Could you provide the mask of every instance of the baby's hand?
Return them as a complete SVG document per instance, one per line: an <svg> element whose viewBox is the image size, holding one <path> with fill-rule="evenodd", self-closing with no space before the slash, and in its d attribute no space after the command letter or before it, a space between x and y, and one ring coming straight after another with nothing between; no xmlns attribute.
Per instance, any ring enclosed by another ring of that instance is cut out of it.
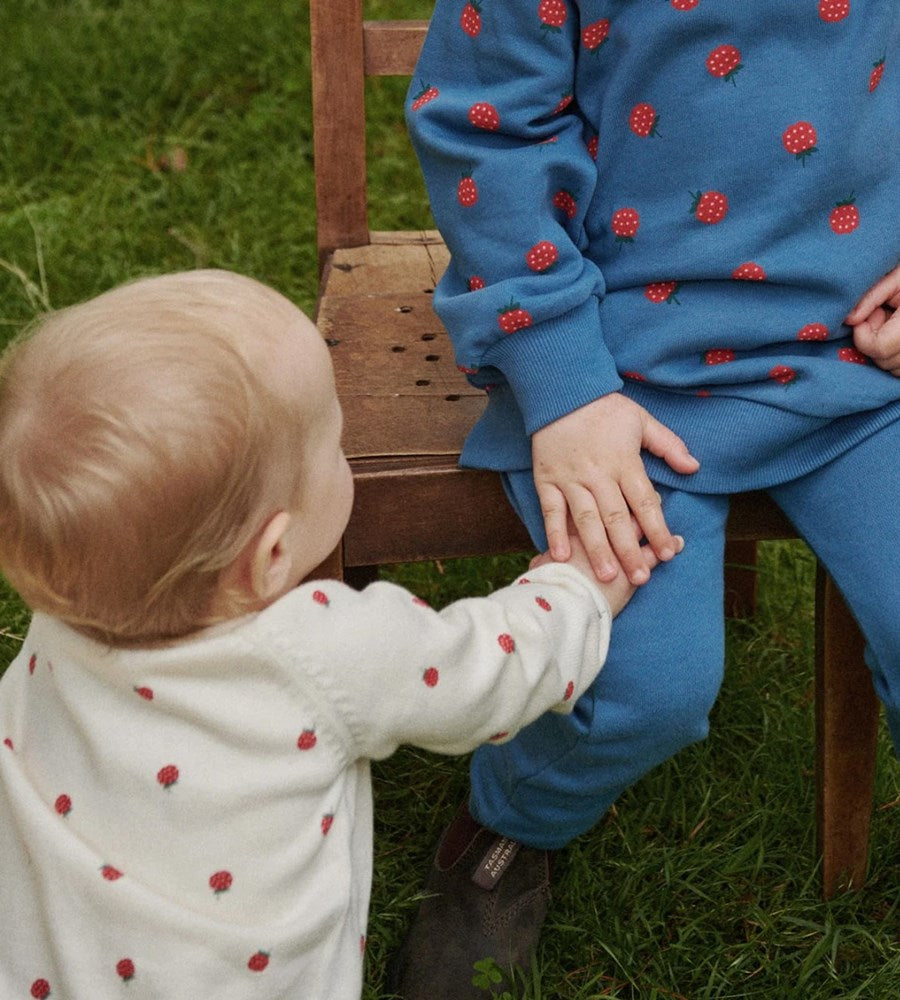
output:
<svg viewBox="0 0 900 1000"><path fill-rule="evenodd" d="M853 328L854 343L858 350L870 357L878 367L900 377L900 318L896 311L900 305L900 264L867 291L859 302L845 319L845 323Z"/></svg>
<svg viewBox="0 0 900 1000"><path fill-rule="evenodd" d="M567 562L586 576L603 592L609 603L613 616L617 615L627 604L637 587L628 580L624 573L619 573L611 582L602 582L597 579L586 551L578 536L570 536L571 555ZM658 565L660 561L649 545L642 545L639 550L644 565L649 574ZM530 568L534 568L554 562L548 551L531 559ZM685 545L682 536L675 535L676 552L680 552Z"/></svg>

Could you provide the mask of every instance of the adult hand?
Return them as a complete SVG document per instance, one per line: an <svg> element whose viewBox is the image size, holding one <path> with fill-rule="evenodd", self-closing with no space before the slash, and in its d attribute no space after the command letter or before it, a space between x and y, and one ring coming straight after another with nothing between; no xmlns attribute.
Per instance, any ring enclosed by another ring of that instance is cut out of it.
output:
<svg viewBox="0 0 900 1000"><path fill-rule="evenodd" d="M856 348L872 359L878 367L900 377L900 318L896 311L900 305L900 264L868 290L846 318L845 323L853 328L853 337Z"/></svg>
<svg viewBox="0 0 900 1000"><path fill-rule="evenodd" d="M599 581L611 582L622 568L632 584L639 585L649 580L649 572L632 524L632 515L658 560L671 560L680 547L666 524L658 494L646 474L640 453L642 448L663 459L674 471L684 474L695 473L700 466L681 439L640 406L619 393L608 394L538 430L532 437L534 477L545 525L550 555L556 561L567 561L571 553L567 525L569 518L587 553L591 565Z"/></svg>

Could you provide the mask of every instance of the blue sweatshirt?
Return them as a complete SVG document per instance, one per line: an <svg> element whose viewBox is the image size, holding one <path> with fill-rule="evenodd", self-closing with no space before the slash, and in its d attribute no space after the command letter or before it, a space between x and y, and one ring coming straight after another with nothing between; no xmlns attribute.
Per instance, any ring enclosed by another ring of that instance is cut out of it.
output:
<svg viewBox="0 0 900 1000"><path fill-rule="evenodd" d="M708 493L761 487L801 476L900 415L900 381L857 352L843 320L860 295L900 259L900 4L893 0L439 0L406 103L408 126L424 172L436 221L451 251L451 263L436 291L434 305L454 341L457 363L488 395L487 410L466 441L463 463L493 469L528 469L532 432L602 395L621 390L682 436L703 467L691 478L676 474L657 458L644 456L652 479Z"/></svg>

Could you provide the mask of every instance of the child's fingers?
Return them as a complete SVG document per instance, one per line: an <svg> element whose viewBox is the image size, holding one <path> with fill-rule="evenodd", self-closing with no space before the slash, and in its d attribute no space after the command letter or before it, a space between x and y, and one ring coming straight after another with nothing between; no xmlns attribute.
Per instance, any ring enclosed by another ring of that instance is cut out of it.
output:
<svg viewBox="0 0 900 1000"><path fill-rule="evenodd" d="M845 324L853 326L863 321L878 307L887 303L896 308L900 297L900 267L897 267L886 275L868 290L864 294L845 319Z"/></svg>
<svg viewBox="0 0 900 1000"><path fill-rule="evenodd" d="M877 366L895 375L900 374L900 313L891 313L878 309L869 320L860 324L854 328L853 341L858 350L872 359Z"/></svg>
<svg viewBox="0 0 900 1000"><path fill-rule="evenodd" d="M640 548L646 570L651 571L659 565L661 561L650 545L644 545ZM672 536L675 543L675 549L676 553L680 553L684 547L684 540L682 536L676 535Z"/></svg>
<svg viewBox="0 0 900 1000"><path fill-rule="evenodd" d="M555 561L565 561L570 557L569 534L567 529L568 507L564 496L558 488L545 484L536 484L540 504L548 543L548 552Z"/></svg>

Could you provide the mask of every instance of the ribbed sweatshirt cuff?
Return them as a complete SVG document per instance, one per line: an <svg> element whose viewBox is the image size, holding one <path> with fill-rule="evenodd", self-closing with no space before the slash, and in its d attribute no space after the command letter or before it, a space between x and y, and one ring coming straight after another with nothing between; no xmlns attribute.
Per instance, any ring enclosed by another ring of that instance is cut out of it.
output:
<svg viewBox="0 0 900 1000"><path fill-rule="evenodd" d="M596 298L592 298L580 306L563 315L515 332L494 344L488 353L486 361L504 373L524 417L526 430L529 435L540 428L602 396L619 390L623 383L602 337Z"/></svg>

